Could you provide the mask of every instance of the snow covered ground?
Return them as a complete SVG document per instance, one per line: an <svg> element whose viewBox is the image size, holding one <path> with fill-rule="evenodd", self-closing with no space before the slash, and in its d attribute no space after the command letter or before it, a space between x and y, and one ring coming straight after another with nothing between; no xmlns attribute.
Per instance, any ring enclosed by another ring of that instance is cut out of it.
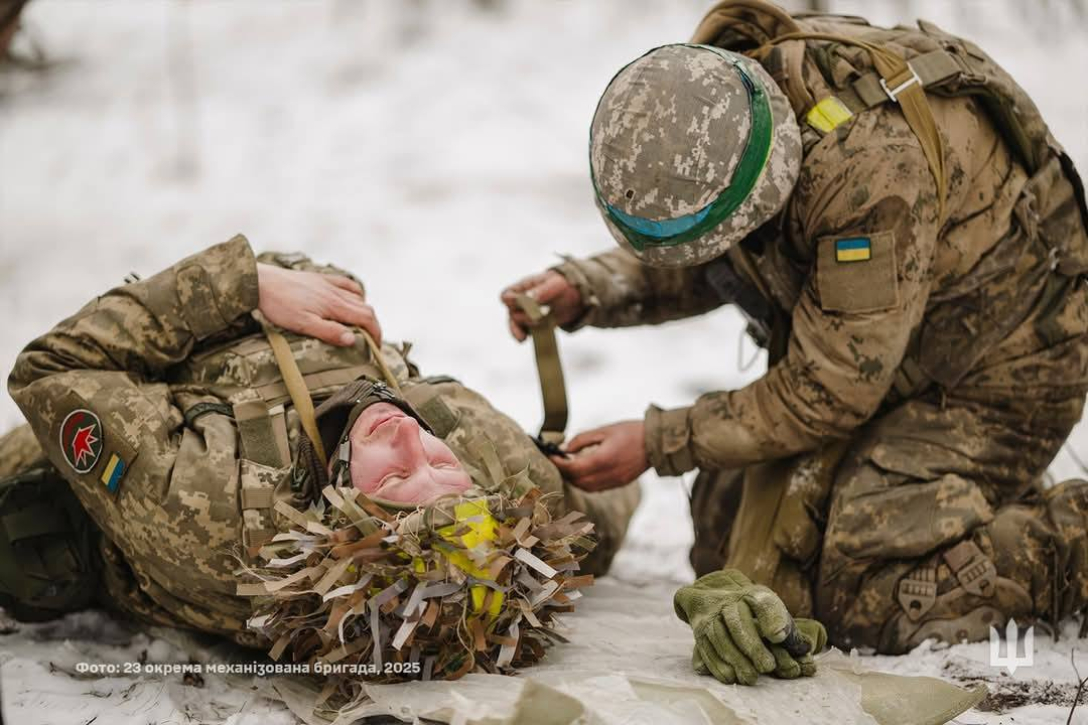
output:
<svg viewBox="0 0 1088 725"><path fill-rule="evenodd" d="M466 0L235 0L231 2L135 0L35 0L25 15L33 37L57 65L46 74L0 71L0 304L5 324L0 340L0 370L8 370L22 345L130 271L149 274L194 251L243 231L258 249L298 250L352 269L363 278L389 337L412 340L424 371L454 374L531 428L540 418L531 352L508 338L496 294L509 281L555 262L557 253L585 254L612 244L593 208L586 168L586 130L598 95L619 66L655 44L686 39L706 4L697 0L513 1L487 12ZM728 308L700 319L641 331L587 331L561 339L572 403L571 430L641 415L647 402L679 406L705 390L742 385L760 374L764 361L741 336L741 319ZM1002 61L1031 93L1082 169L1088 169L1088 101L1069 76L1088 66L1083 22L1057 10L1044 25L1034 4L972 1L844 2L834 7L888 23L919 15L976 40ZM58 631L92 660L169 647L162 641L92 645L101 618L85 614L54 628L29 628L1 639L4 700L11 722L84 722L121 696L93 697L97 684L48 669ZM683 481L643 478L644 500L615 573L628 582L687 581L690 533ZM224 720L247 700L220 682L199 690L166 680L138 686L104 722L185 722L186 707L208 722L220 702ZM986 664L986 645L970 645L870 661L886 671L1001 680ZM1055 645L1039 636L1036 665L1007 680L1053 682L1049 697L1056 703L1071 701L1070 647L1075 644L1088 674L1088 647L1067 638ZM960 722L1064 722L1067 704L1017 706L1005 715L973 711ZM229 722L293 722L272 705ZM1056 480L1076 475L1079 467L1066 451L1051 468ZM1080 425L1068 448L1088 460L1088 424ZM0 429L19 422L18 410L0 393Z"/></svg>

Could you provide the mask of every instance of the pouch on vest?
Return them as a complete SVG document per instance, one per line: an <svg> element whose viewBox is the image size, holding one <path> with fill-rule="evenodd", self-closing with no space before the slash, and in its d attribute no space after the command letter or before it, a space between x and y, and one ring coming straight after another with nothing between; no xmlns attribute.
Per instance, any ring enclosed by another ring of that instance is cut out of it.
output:
<svg viewBox="0 0 1088 725"><path fill-rule="evenodd" d="M50 619L91 605L100 587L101 562L98 553L99 531L66 482L51 464L44 463L0 480L0 605L11 612L16 619L31 621Z"/></svg>
<svg viewBox="0 0 1088 725"><path fill-rule="evenodd" d="M238 430L239 444L237 479L243 546L250 551L259 546L277 532L280 521L273 509L277 500L304 505L318 494L314 482L307 479L307 466L292 466L290 435L298 426L297 415L291 405L291 397L267 335L261 332L199 351L167 373L169 384L199 387L227 403ZM371 360L369 347L360 334L352 347L335 347L312 338L286 333L285 338L310 396L320 401L363 376L381 380L382 372ZM404 357L386 354L383 359L399 379L407 378L409 370ZM211 412L220 412L224 405L202 404Z"/></svg>

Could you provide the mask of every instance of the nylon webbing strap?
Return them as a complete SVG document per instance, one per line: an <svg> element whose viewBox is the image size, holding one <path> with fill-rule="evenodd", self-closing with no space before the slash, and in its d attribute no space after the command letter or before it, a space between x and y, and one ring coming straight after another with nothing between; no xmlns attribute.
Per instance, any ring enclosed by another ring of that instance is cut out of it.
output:
<svg viewBox="0 0 1088 725"><path fill-rule="evenodd" d="M782 9L764 0L722 0L710 10L697 28L692 42L713 44L725 30L732 30L764 44L748 54L759 58L772 46L788 40L826 40L860 47L868 51L886 89L877 80L876 84L887 100L895 100L900 106L905 119L918 140L936 183L940 218L944 216L946 189L944 145L925 94L923 73L933 73L935 78L952 70L947 61L956 62L950 56L946 59L938 56L923 61L916 67L888 49L869 42L831 33L806 32ZM769 38L759 26L746 17L747 13L774 18L773 37ZM877 98L867 81L860 90L854 89L861 101L867 103Z"/></svg>
<svg viewBox="0 0 1088 725"><path fill-rule="evenodd" d="M386 383L398 396L403 398L403 394L396 378L387 365L382 355L380 347L366 330L358 330L368 345L372 357L374 362L381 372Z"/></svg>
<svg viewBox="0 0 1088 725"><path fill-rule="evenodd" d="M281 333L266 327L265 332L288 391L304 431L309 438L323 467L327 465L327 458L316 421L313 403L289 344Z"/></svg>
<svg viewBox="0 0 1088 725"><path fill-rule="evenodd" d="M918 140L936 183L939 208L938 215L943 220L946 191L944 142L938 130L923 86L914 68L903 58L886 48L861 40L831 33L805 32L792 32L775 37L755 52L759 55L765 48L790 40L823 40L857 46L867 50L883 82L882 90L886 91L887 98L898 103L905 119Z"/></svg>
<svg viewBox="0 0 1088 725"><path fill-rule="evenodd" d="M2 523L8 541L13 542L29 538L54 534L64 534L69 532L72 527L61 512L51 506L41 504L30 506L20 511L3 516Z"/></svg>
<svg viewBox="0 0 1088 725"><path fill-rule="evenodd" d="M530 333L532 337L544 411L544 419L539 436L545 443L559 444L563 442L568 416L567 396L564 376L559 355L555 332L556 324L548 309L526 294L518 294L516 300L517 305L530 319Z"/></svg>
<svg viewBox="0 0 1088 725"><path fill-rule="evenodd" d="M766 302L771 313L769 336L767 343L769 361L772 365L786 355L788 343L788 327L766 282L748 251L738 244L729 250L731 260L736 264L738 271L752 283Z"/></svg>
<svg viewBox="0 0 1088 725"><path fill-rule="evenodd" d="M916 57L910 60L910 64L924 88L928 88L944 82L962 73L962 69L951 54L943 50L936 50ZM880 84L881 76L876 73L866 73L852 83L853 96L846 92L841 95L844 102L855 112L877 106L892 100Z"/></svg>

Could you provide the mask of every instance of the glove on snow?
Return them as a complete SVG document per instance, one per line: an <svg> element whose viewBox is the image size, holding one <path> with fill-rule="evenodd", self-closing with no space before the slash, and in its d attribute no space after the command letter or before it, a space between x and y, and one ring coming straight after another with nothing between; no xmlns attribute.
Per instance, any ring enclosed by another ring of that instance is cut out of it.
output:
<svg viewBox="0 0 1088 725"><path fill-rule="evenodd" d="M674 608L678 617L692 627L695 640L693 665L697 671L710 674L724 683L754 684L760 673L772 673L784 679L812 673L816 670L809 653L812 647L827 642L822 625L812 620L802 620L805 629L800 630L777 595L767 587L754 584L738 570L727 569L703 576L691 585L679 588L674 597Z"/></svg>

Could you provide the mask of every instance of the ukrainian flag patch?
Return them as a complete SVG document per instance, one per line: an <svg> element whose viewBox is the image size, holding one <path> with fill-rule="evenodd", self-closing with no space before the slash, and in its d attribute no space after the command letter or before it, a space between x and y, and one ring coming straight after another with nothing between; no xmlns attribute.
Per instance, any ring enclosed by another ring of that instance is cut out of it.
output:
<svg viewBox="0 0 1088 725"><path fill-rule="evenodd" d="M835 241L835 258L838 263L849 263L869 261L872 257L872 247L870 238L867 237L844 238Z"/></svg>
<svg viewBox="0 0 1088 725"><path fill-rule="evenodd" d="M106 486L107 490L111 493L116 493L118 489L120 482L127 468L126 462L117 454L113 453L110 457L108 462L100 478L101 483Z"/></svg>

